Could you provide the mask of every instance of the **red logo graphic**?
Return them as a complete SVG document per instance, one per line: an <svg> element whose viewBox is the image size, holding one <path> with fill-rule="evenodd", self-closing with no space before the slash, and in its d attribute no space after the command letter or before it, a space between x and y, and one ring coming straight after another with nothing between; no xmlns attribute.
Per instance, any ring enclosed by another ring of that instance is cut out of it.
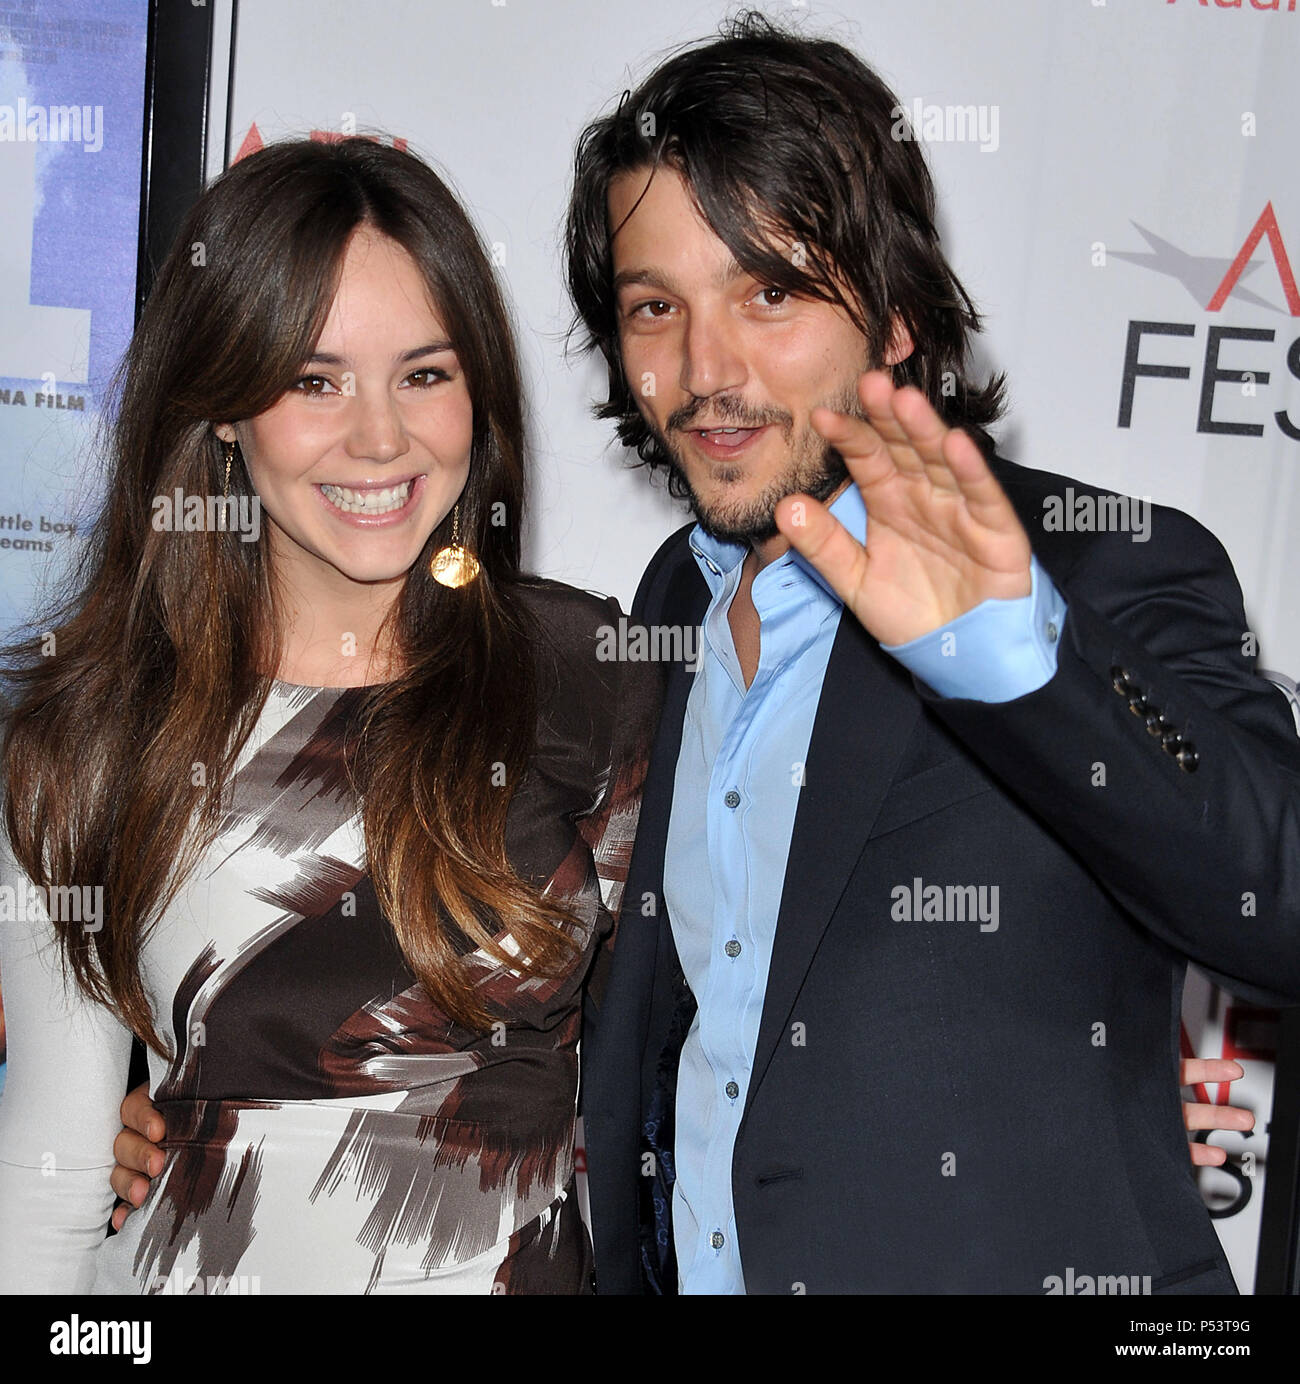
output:
<svg viewBox="0 0 1300 1384"><path fill-rule="evenodd" d="M1300 296L1271 200L1265 207L1207 306L1208 311L1219 311L1237 282L1261 239L1267 236L1277 270L1291 315L1300 317Z"/></svg>
<svg viewBox="0 0 1300 1384"><path fill-rule="evenodd" d="M264 141L255 122L251 125L232 162L237 162L264 147ZM329 130L312 129L309 138L318 142L336 142L349 138L364 138L379 142L374 135L348 135ZM393 147L404 151L407 147L407 139L394 136Z"/></svg>

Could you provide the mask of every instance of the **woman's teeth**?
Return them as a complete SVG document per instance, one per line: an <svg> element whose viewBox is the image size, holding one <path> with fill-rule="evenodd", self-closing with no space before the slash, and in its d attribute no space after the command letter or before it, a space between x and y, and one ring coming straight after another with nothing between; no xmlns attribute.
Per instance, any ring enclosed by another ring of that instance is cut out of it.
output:
<svg viewBox="0 0 1300 1384"><path fill-rule="evenodd" d="M358 514L383 514L402 508L409 498L413 481L408 481L398 486L377 490L354 490L347 487L324 484L320 488L331 504L346 512Z"/></svg>

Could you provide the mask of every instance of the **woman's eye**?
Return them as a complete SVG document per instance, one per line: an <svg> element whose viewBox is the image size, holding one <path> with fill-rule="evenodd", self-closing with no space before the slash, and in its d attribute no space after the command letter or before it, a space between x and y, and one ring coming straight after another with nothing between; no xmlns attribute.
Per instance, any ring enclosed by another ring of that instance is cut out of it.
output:
<svg viewBox="0 0 1300 1384"><path fill-rule="evenodd" d="M324 377L317 375L311 375L300 378L292 387L296 391L309 395L322 395L331 387L329 381Z"/></svg>
<svg viewBox="0 0 1300 1384"><path fill-rule="evenodd" d="M407 378L411 382L418 388L428 388L436 384L450 379L448 373L441 369L433 367L425 367L411 373Z"/></svg>
<svg viewBox="0 0 1300 1384"><path fill-rule="evenodd" d="M760 290L756 296L764 306L775 307L783 305L790 296L788 290L777 287L767 287Z"/></svg>

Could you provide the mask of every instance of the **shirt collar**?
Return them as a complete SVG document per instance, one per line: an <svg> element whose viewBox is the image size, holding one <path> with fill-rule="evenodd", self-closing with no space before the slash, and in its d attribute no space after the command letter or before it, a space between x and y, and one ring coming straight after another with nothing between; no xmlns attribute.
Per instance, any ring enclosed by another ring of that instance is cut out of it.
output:
<svg viewBox="0 0 1300 1384"><path fill-rule="evenodd" d="M749 548L745 544L723 540L710 534L698 523L690 536L690 546L701 566L716 579L728 573L742 562ZM851 479L849 484L829 507L829 511L858 543L865 543L867 512L858 486ZM770 566L774 569L784 566L793 566L811 578L838 603L840 599L816 568L802 555L792 549Z"/></svg>

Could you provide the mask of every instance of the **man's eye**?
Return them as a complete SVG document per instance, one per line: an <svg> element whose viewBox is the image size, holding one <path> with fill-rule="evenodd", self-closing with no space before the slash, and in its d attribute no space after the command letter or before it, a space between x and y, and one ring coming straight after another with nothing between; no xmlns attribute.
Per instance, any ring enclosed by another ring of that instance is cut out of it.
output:
<svg viewBox="0 0 1300 1384"><path fill-rule="evenodd" d="M635 317L640 316L655 318L661 317L671 311L671 306L661 300L650 300L635 306L628 315Z"/></svg>
<svg viewBox="0 0 1300 1384"><path fill-rule="evenodd" d="M761 301L763 306L774 307L783 305L790 297L789 291L778 287L767 287L760 290L756 297Z"/></svg>

